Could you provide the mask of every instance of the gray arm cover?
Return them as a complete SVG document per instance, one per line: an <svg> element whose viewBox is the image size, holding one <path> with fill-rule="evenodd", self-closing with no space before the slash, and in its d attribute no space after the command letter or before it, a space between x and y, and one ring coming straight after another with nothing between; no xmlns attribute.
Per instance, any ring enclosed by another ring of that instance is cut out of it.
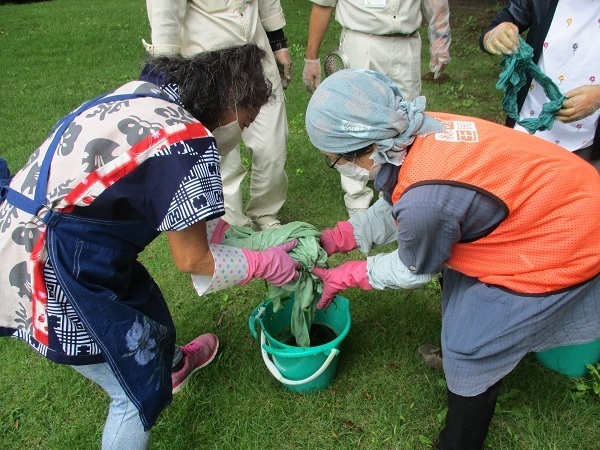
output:
<svg viewBox="0 0 600 450"><path fill-rule="evenodd" d="M351 217L349 221L354 228L354 236L359 249L363 254L368 255L373 248L387 244L396 240L397 236L397 226L393 218L391 206L382 199L378 199L370 208L363 212L360 212Z"/></svg>
<svg viewBox="0 0 600 450"><path fill-rule="evenodd" d="M373 288L381 290L388 289L411 289L419 287L428 283L433 277L429 274L419 275L412 273L400 260L396 251L391 253L375 255L367 258L367 271L368 279Z"/></svg>

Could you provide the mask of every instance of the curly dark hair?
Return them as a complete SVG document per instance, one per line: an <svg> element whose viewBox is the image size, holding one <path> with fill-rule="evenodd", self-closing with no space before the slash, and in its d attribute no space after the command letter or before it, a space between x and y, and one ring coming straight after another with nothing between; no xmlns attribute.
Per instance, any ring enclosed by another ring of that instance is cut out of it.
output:
<svg viewBox="0 0 600 450"><path fill-rule="evenodd" d="M267 53L255 44L246 44L212 51L202 52L188 58L180 56L161 56L150 58L146 62L164 73L166 81L178 83L180 99L187 111L209 128L217 126L220 119L230 111L242 107L255 111L268 103L273 97L272 84L264 75L262 63Z"/></svg>

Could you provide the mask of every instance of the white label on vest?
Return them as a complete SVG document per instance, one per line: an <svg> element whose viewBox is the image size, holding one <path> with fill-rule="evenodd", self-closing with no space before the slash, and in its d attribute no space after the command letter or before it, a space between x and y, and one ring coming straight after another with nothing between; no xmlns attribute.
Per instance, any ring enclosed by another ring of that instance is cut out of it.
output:
<svg viewBox="0 0 600 450"><path fill-rule="evenodd" d="M435 133L435 140L454 142L478 142L478 133L474 122L458 121L453 121L437 119L445 126L446 130L442 132Z"/></svg>

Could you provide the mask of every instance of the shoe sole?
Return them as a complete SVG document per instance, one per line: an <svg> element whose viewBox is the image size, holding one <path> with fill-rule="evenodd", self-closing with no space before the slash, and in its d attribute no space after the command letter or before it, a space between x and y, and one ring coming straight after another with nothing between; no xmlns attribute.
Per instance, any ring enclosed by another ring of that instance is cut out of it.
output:
<svg viewBox="0 0 600 450"><path fill-rule="evenodd" d="M194 374L194 373L210 364L215 358L218 351L220 342L217 339L217 344L213 353L205 363L199 366L192 371L190 373L181 384L176 387L172 389L172 394L176 394L180 392L185 388L188 383L190 379Z"/></svg>

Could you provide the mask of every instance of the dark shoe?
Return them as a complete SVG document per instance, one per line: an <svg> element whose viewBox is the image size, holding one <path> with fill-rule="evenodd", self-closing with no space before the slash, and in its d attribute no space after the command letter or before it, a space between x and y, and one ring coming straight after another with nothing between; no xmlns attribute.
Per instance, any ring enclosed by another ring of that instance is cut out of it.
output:
<svg viewBox="0 0 600 450"><path fill-rule="evenodd" d="M430 344L424 344L418 348L418 353L424 360L426 365L439 371L443 371L443 361L441 348L434 346Z"/></svg>

